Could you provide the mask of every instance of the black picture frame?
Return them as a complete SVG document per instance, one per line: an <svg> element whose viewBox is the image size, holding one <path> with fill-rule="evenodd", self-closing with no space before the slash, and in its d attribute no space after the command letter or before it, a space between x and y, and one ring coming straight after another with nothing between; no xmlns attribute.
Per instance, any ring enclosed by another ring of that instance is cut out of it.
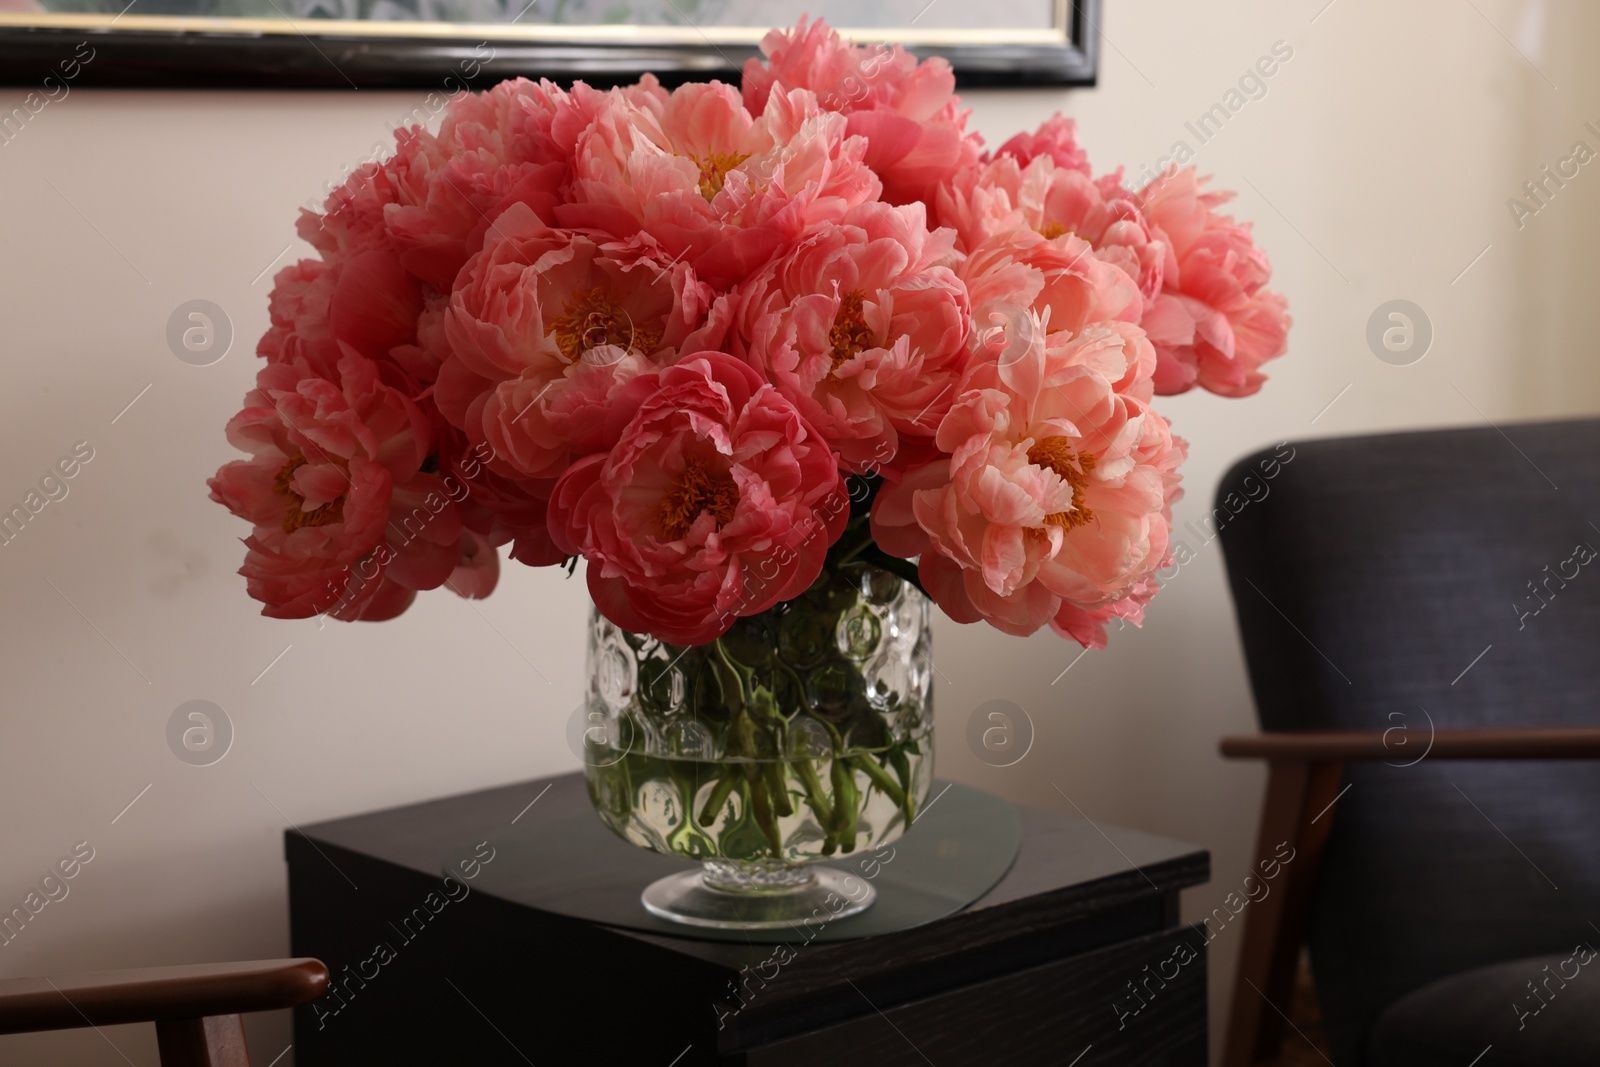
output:
<svg viewBox="0 0 1600 1067"><path fill-rule="evenodd" d="M48 89L46 79L77 78L72 87L337 89L477 89L517 75L566 82L579 78L598 86L626 83L651 70L667 85L713 78L736 81L745 59L758 54L758 32L713 31L721 40L685 27L575 27L300 20L262 20L124 16L0 15L0 84ZM890 28L852 37L902 43L919 55L943 55L954 66L959 86L1093 86L1097 75L1100 0L1057 0L1058 31L1016 31L1011 41L1004 30L922 32Z"/></svg>

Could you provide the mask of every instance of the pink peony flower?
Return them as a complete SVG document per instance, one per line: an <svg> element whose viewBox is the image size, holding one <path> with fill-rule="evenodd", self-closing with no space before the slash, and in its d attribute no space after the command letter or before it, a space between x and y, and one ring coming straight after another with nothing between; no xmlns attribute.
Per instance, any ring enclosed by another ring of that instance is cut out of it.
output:
<svg viewBox="0 0 1600 1067"><path fill-rule="evenodd" d="M1137 285L1144 303L1160 295L1168 249L1115 177L1095 182L1080 170L1060 168L1046 155L1022 165L1008 155L991 162L966 169L939 191L939 220L957 230L966 249L972 249L1008 230L1027 229L1051 240L1068 233L1089 243L1095 257L1120 269Z"/></svg>
<svg viewBox="0 0 1600 1067"><path fill-rule="evenodd" d="M607 405L615 389L633 377L671 362L686 341L697 349L721 340L723 315L707 325L714 296L685 263L666 264L651 256L607 253L586 236L549 228L523 205L514 205L501 216L487 246L461 271L442 326L451 353L441 368L436 394L441 412L474 443L488 442L497 458L496 468L514 478L556 478L574 458L601 448Z"/></svg>
<svg viewBox="0 0 1600 1067"><path fill-rule="evenodd" d="M440 425L436 431L438 441L437 464L448 494L455 500L465 528L493 547L511 543L510 557L531 566L554 565L565 557L551 544L546 526L547 502L554 481L508 478L490 467L497 458L488 443L471 444L462 431L450 425Z"/></svg>
<svg viewBox="0 0 1600 1067"><path fill-rule="evenodd" d="M1192 166L1159 177L1136 195L1146 215L1170 247L1162 291L1142 320L1158 352L1157 391L1164 394L1182 393L1196 385L1223 396L1240 397L1255 394L1266 379L1259 366L1287 351L1287 334L1290 323L1285 297L1265 288L1272 271L1265 254L1255 245L1248 226L1216 212L1233 194L1204 192Z"/></svg>
<svg viewBox="0 0 1600 1067"><path fill-rule="evenodd" d="M271 363L291 366L318 378L338 379L340 362L353 355L376 361L393 384L415 379L394 356L414 349L424 300L421 286L399 266L398 261L385 249L374 246L327 263L308 259L279 271L269 303L271 325L258 344L257 352ZM418 388L406 388L408 395L416 395Z"/></svg>
<svg viewBox="0 0 1600 1067"><path fill-rule="evenodd" d="M400 132L396 156L386 164L397 190L397 203L385 207L384 223L406 269L438 290L448 291L459 268L476 252L501 213L514 203L523 205L550 222L570 176L571 154L551 136L555 114L569 102L567 94L549 81L534 83L521 78L500 83L484 94L464 94L451 102L436 138L422 129Z"/></svg>
<svg viewBox="0 0 1600 1067"><path fill-rule="evenodd" d="M384 221L385 207L397 202L399 195L385 161L370 159L357 167L339 187L330 190L320 213L303 208L296 223L297 235L318 251L324 260L329 261L367 249L390 247ZM397 143L403 143L402 134L397 133ZM381 152L381 146L375 146L375 152Z"/></svg>
<svg viewBox="0 0 1600 1067"><path fill-rule="evenodd" d="M615 90L577 141L573 199L555 212L561 224L688 262L700 277L723 288L739 282L788 249L805 231L836 221L851 207L878 198L879 182L860 160L867 144L847 136L844 119L820 109L810 93L775 94L756 118L745 111L734 88L713 82L685 85L663 99Z"/></svg>
<svg viewBox="0 0 1600 1067"><path fill-rule="evenodd" d="M1085 648L1104 649L1108 644L1105 627L1113 619L1120 619L1142 626L1144 610L1159 588L1158 583L1151 578L1138 583L1129 595L1115 602L1088 610L1065 600L1050 624L1052 629L1061 636L1077 641Z"/></svg>
<svg viewBox="0 0 1600 1067"><path fill-rule="evenodd" d="M1003 144L995 154L996 158L1008 156L1015 158L1020 166L1026 166L1036 158L1043 157L1051 159L1057 168L1076 171L1087 177L1091 172L1086 153L1077 143L1077 124L1074 120L1057 113L1049 118L1034 133L1019 133Z"/></svg>
<svg viewBox="0 0 1600 1067"><path fill-rule="evenodd" d="M256 353L270 362L296 363L312 368L321 376L334 377L342 354L329 321L329 304L337 276L323 260L305 259L284 268L276 274L269 300L269 328L257 344Z"/></svg>
<svg viewBox="0 0 1600 1067"><path fill-rule="evenodd" d="M436 382L441 366L451 355L444 329L444 322L449 303L449 295L424 287L422 308L415 324L415 340L390 347L387 356L407 377L423 388Z"/></svg>
<svg viewBox="0 0 1600 1067"><path fill-rule="evenodd" d="M1049 331L1077 333L1093 323L1138 321L1144 304L1136 282L1117 266L1097 256L1089 243L1069 231L1050 238L1027 228L1002 230L972 249L956 270L967 285L978 328L988 328L997 313L1012 318L1019 309L1045 318Z"/></svg>
<svg viewBox="0 0 1600 1067"><path fill-rule="evenodd" d="M497 215L512 203L524 203L547 219L563 195L572 156L550 134L556 111L566 105L568 95L553 84L514 79L483 93L462 93L451 99L437 136L420 126L396 130L393 156L363 163L327 198L324 213L302 212L298 233L330 262L374 248L388 252L410 275L439 291L448 291L457 270L478 248Z"/></svg>
<svg viewBox="0 0 1600 1067"><path fill-rule="evenodd" d="M747 365L726 354L705 351L631 383L618 398L616 417L626 419L610 452L581 458L559 479L551 505L549 529L558 549L586 557L589 590L597 607L617 625L677 644L701 644L722 635L739 616L756 614L805 590L819 573L828 547L842 533L849 502L830 448L794 407Z"/></svg>
<svg viewBox="0 0 1600 1067"><path fill-rule="evenodd" d="M501 553L534 566L585 556L595 603L619 625L696 644L808 587L849 515L843 475L878 473L870 521L880 548L918 561L922 580L951 616L1025 634L1043 626L1098 647L1111 620L1139 621L1164 561L1185 446L1149 408L1153 395L1193 388L1242 397L1260 388L1262 364L1284 352L1289 319L1263 254L1189 168L1133 193L1118 172L1094 179L1072 120L1058 115L984 156L947 64L886 45L854 46L823 23L804 20L768 35L737 88L715 81L665 90L652 75L613 90L519 80L449 98L437 130L402 128L298 224L317 254L277 273L258 353L267 363L228 434L251 458L225 465L210 482L213 497L253 523L242 573L267 615L378 619L400 614L421 590L446 585L464 597L486 597L497 584Z"/></svg>
<svg viewBox="0 0 1600 1067"><path fill-rule="evenodd" d="M742 85L744 102L751 114L761 114L775 88L781 93L798 88L814 92L825 109L849 115L848 134L867 138L866 162L883 181L884 198L891 203L931 202L937 186L979 158L981 138L964 133L969 111L961 109L954 93L954 75L947 61L936 57L920 63L901 47L878 44L862 48L845 41L823 21L808 24L804 16L793 30L772 30L760 44L770 64L751 58L744 67Z"/></svg>
<svg viewBox="0 0 1600 1067"><path fill-rule="evenodd" d="M384 588L392 583L410 591L440 586L459 562L461 522L440 477L420 471L430 445L427 419L414 403L381 381L375 363L350 355L339 362L337 382L306 375L286 363L264 367L244 409L228 424L229 440L253 458L224 465L210 481L211 497L254 525L242 573L251 595L265 604L263 615L299 619L324 612L338 618L373 618L390 610L403 610L410 597Z"/></svg>
<svg viewBox="0 0 1600 1067"><path fill-rule="evenodd" d="M897 455L903 436L929 438L954 399L955 388L965 365L970 314L965 287L950 268L958 261L950 230L927 231L922 204L896 208L878 202L853 209L838 225L812 234L782 261L747 284L739 297L739 348L827 439L850 469L860 473Z"/></svg>
<svg viewBox="0 0 1600 1067"><path fill-rule="evenodd" d="M872 513L873 536L884 550L904 557L918 556L922 582L944 611L962 623L982 619L1011 634L1028 634L1062 615L1063 604L1092 613L1137 594L1143 581L1167 559L1177 467L1185 451L1164 420L1149 408L1155 354L1140 329L1117 322L1047 336L1037 317L1024 344L989 348L967 373L960 397L939 428L937 445L946 454L880 491ZM1086 632L1069 611L1061 627L1074 637Z"/></svg>
<svg viewBox="0 0 1600 1067"><path fill-rule="evenodd" d="M462 532L457 565L445 582L451 590L466 599L483 599L490 595L496 587L499 575L499 557L489 539L470 530Z"/></svg>

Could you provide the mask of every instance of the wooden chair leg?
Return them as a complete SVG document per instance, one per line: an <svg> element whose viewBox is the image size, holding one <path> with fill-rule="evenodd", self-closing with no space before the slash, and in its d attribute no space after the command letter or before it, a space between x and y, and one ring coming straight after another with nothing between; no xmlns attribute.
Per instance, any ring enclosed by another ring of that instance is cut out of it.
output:
<svg viewBox="0 0 1600 1067"><path fill-rule="evenodd" d="M235 1014L178 1020L160 1020L156 1024L161 1067L250 1067L241 1015Z"/></svg>
<svg viewBox="0 0 1600 1067"><path fill-rule="evenodd" d="M1224 1067L1247 1067L1275 1059L1281 1050L1299 951L1304 940L1320 859L1333 819L1332 805L1339 795L1343 764L1339 762L1273 761L1270 766L1256 849L1257 865L1251 872L1261 882L1264 863L1278 862L1282 869L1269 894L1248 908L1223 1060ZM1292 854L1279 851L1285 844L1294 850Z"/></svg>

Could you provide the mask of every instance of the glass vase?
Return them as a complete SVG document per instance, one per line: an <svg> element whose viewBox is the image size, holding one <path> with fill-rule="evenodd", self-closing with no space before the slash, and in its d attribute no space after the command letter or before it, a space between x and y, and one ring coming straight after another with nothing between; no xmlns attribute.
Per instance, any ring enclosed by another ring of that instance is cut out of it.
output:
<svg viewBox="0 0 1600 1067"><path fill-rule="evenodd" d="M904 834L929 796L933 774L930 604L921 591L887 571L854 563L823 574L803 596L737 622L724 636L705 645L682 647L623 630L593 611L589 625L587 725L583 743L589 794L602 821L622 838L645 849L701 861L701 866L660 880L644 890L643 905L655 916L682 923L719 928L776 928L817 915L838 918L867 909L876 894L870 883L817 862L880 847Z"/></svg>

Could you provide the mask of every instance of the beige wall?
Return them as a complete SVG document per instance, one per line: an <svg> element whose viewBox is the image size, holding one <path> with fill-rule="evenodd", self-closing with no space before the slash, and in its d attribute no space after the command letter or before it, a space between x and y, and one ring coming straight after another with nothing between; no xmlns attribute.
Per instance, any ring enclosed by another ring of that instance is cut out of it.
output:
<svg viewBox="0 0 1600 1067"><path fill-rule="evenodd" d="M288 948L281 833L287 825L574 768L562 731L581 690L582 582L517 568L483 605L431 595L400 620L368 628L259 619L236 576L241 524L205 499L204 480L229 453L220 433L256 369L249 351L265 325L266 269L291 238L294 209L363 157L423 93L115 93L76 89L0 149L1 504L9 508L75 442L88 441L95 458L0 556L5 711L0 726L0 903L9 908L75 841L90 841L96 857L0 956L0 975L278 954ZM1295 55L1199 154L1270 250L1297 320L1290 352L1254 400L1183 397L1164 409L1193 445L1179 524L1201 517L1221 469L1246 450L1292 437L1589 411L1600 407L1600 375L1590 359L1600 167L1590 166L1519 234L1504 203L1544 164L1566 154L1600 104L1584 54L1598 19L1581 1L1506 0L1387 2L1325 0L1107 0L1102 86L1096 91L973 92L974 122L995 143L1060 107L1077 116L1097 165L1153 163L1279 39ZM1191 840L1212 848L1215 881L1190 895L1189 914L1208 912L1245 874L1262 776L1214 757L1217 736L1251 726L1251 708L1216 544L1199 551L1154 606L1144 633L1126 632L1054 683L1076 646L944 624L939 630L941 773L1027 803L1069 811ZM1024 706L1038 731L1031 754L1005 771L985 767L963 745L964 724L975 706L998 697ZM169 352L162 335L171 309L195 297L220 303L237 329L232 354L211 368L188 367ZM1381 364L1362 340L1368 313L1395 296L1421 303L1438 331L1432 353L1410 368ZM186 767L169 752L163 730L174 707L196 697L219 703L237 728L232 752L211 768ZM93 1032L0 1040L0 1059L15 1063L120 1064L124 1060ZM1238 932L1230 928L1213 946L1214 1018L1221 1018ZM289 1043L286 1017L250 1023L261 1064ZM140 1067L156 1062L149 1033L116 1027L105 1034ZM1561 89L1554 89L1505 39L1517 42Z"/></svg>

